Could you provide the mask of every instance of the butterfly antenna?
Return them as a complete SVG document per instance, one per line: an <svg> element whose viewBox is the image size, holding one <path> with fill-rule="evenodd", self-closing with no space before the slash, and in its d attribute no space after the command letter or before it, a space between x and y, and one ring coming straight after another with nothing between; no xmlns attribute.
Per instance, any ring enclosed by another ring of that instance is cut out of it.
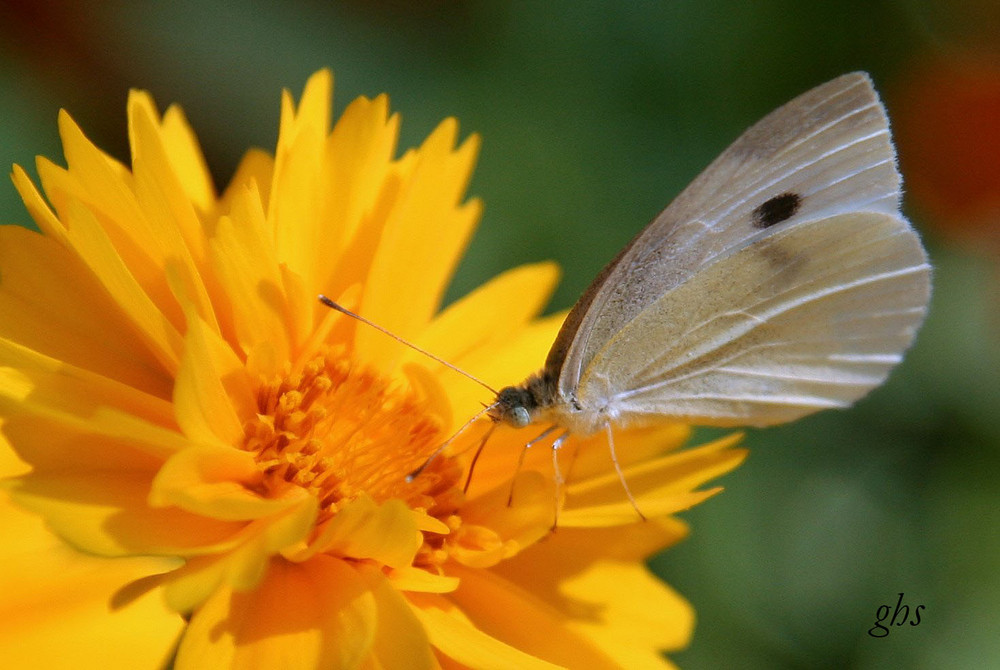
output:
<svg viewBox="0 0 1000 670"><path fill-rule="evenodd" d="M463 487L463 493L468 493L468 491L476 464L488 441L499 423L494 422L481 440L470 462L466 480Z"/></svg>
<svg viewBox="0 0 1000 670"><path fill-rule="evenodd" d="M383 327L351 311L321 293L318 298L323 304L339 312L357 320L379 331L406 346L451 369L489 390L493 395L497 395L498 391L471 374L395 334Z"/></svg>

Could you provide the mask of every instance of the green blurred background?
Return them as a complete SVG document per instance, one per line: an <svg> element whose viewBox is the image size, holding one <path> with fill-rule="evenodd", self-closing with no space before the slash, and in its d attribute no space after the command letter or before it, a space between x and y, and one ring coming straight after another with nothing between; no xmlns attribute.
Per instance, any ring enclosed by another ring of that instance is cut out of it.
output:
<svg viewBox="0 0 1000 670"><path fill-rule="evenodd" d="M299 93L309 73L325 65L334 69L337 110L358 95L386 92L403 118L401 147L417 144L444 116L459 117L464 133L479 132L485 141L471 192L485 201L485 216L449 295L454 298L513 264L555 258L566 272L552 309L569 307L600 267L745 127L792 96L839 74L860 68L872 72L894 119L908 188L906 208L927 242L935 267L935 292L929 319L909 357L884 386L849 411L824 413L785 427L748 434L748 463L723 480L727 492L684 515L694 528L690 539L651 561L656 571L694 603L699 619L693 644L672 658L687 668L1000 668L1000 486L1000 391L997 332L1000 321L1000 79L996 46L1000 19L995 0L937 3L906 0L803 3L790 0L632 2L406 2L131 2L67 3L26 1L0 3L0 163L32 166L36 153L61 160L55 120L58 107L66 107L97 144L126 160L125 98L129 86L150 89L160 105L180 102L199 135L218 185L225 183L246 147L275 145L280 88ZM888 638L869 637L879 606L896 604L900 592L908 606L925 605L919 626L892 627ZM2 223L30 224L12 186L0 189Z"/></svg>

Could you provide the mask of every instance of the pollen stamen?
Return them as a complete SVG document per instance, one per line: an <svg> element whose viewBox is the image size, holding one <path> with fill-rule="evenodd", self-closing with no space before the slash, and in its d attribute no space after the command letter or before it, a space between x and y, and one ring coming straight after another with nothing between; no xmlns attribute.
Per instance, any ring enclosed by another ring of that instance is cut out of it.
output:
<svg viewBox="0 0 1000 670"><path fill-rule="evenodd" d="M343 502L364 494L379 503L394 498L403 499L410 507L450 516L461 502L461 493L456 484L461 480L461 468L446 457L418 478L407 482L407 475L420 465L441 441L441 424L417 395L369 370L353 365L343 352L327 352L315 356L297 373L261 383L257 399L258 416L245 427L244 449L253 452L264 476L264 490L279 490L289 483L307 490L321 503L318 524L331 517Z"/></svg>

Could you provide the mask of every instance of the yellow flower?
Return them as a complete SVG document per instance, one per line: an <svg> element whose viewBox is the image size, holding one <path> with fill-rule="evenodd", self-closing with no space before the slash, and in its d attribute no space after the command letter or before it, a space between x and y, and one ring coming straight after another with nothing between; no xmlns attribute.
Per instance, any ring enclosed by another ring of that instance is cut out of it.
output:
<svg viewBox="0 0 1000 670"><path fill-rule="evenodd" d="M0 635L0 657L15 663L151 667L174 656L175 667L659 667L661 649L677 649L688 641L694 616L686 602L647 572L641 560L684 536L685 526L669 515L701 501L718 489L694 490L744 458L729 439L683 451L689 428L679 425L619 432L620 454L640 507L653 520L641 522L611 467L603 437L571 440L559 453L570 481L558 502L550 453L540 445L516 468L525 434L501 427L485 448L465 492L469 463L489 421L474 425L412 482L407 477L489 397L471 381L316 301L321 292L496 386L520 380L540 364L562 317L536 318L558 277L551 263L508 271L438 314L442 293L480 214L480 202L462 200L479 142L474 136L456 146L457 123L447 119L418 148L396 157L397 116L389 115L386 97L354 100L329 130L332 76L323 70L310 78L298 108L284 95L276 155L249 151L225 192L217 197L193 133L176 107L160 116L148 94L134 91L127 104L133 164L125 167L96 148L64 112L58 120L68 168L38 159L43 195L18 166L12 177L42 234L13 226L0 227L0 418L6 443L0 469L9 479L3 501L5 630ZM550 532L557 504L561 506L558 532Z"/></svg>

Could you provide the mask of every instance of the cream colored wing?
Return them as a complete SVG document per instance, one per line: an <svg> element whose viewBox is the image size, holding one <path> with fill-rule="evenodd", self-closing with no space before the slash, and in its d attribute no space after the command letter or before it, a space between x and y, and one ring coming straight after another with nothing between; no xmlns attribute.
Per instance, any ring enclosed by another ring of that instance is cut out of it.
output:
<svg viewBox="0 0 1000 670"><path fill-rule="evenodd" d="M775 111L749 129L715 161L606 267L573 309L550 352L545 369L558 379L562 394L572 394L594 358L614 335L662 296L751 240L806 222L856 210L898 214L900 186L886 115L866 73L853 73L835 79L799 97Z"/></svg>
<svg viewBox="0 0 1000 670"><path fill-rule="evenodd" d="M750 241L720 256L683 283L645 307L596 353L580 381L576 397L586 411L604 411L626 423L656 414L706 425L768 425L789 421L823 408L846 406L882 382L910 344L925 314L930 291L930 268L916 232L899 216L870 212L857 212L802 222Z"/></svg>

